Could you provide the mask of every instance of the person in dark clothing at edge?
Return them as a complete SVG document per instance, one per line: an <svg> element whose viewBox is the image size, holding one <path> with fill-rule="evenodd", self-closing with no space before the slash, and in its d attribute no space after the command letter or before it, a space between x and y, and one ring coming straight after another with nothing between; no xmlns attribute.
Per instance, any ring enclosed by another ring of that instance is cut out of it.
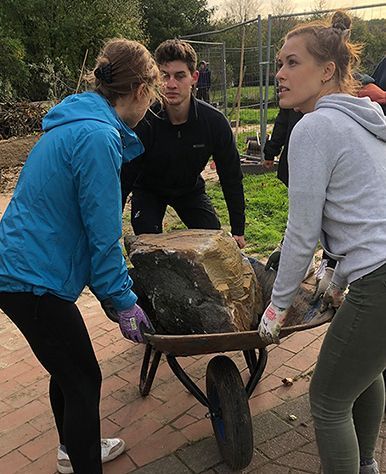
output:
<svg viewBox="0 0 386 474"><path fill-rule="evenodd" d="M174 208L181 220L188 228L211 229L220 229L221 225L211 202L205 191L205 182L201 175L210 157L214 159L230 217L231 232L240 249L244 247L245 207L240 160L230 125L223 114L208 104L195 98L192 93L192 86L197 82L198 74L196 67L197 56L191 45L183 41L175 39L163 42L156 50L155 57L160 69L163 83L164 104L157 103L135 129L145 148L143 155L133 162L123 165L121 176L123 208L132 190L131 209L131 222L135 234L152 233L161 233L163 219L168 205Z"/></svg>
<svg viewBox="0 0 386 474"><path fill-rule="evenodd" d="M288 147L290 135L292 130L296 124L303 116L303 114L292 109L280 109L275 121L273 130L270 139L266 141L264 148L264 167L270 170L273 166L275 156L280 156L277 174L278 179L284 183L287 188L288 186L289 175L288 170Z"/></svg>
<svg viewBox="0 0 386 474"><path fill-rule="evenodd" d="M210 98L209 93L211 85L211 72L208 65L204 60L199 63L199 75L197 83L197 91L196 98L203 100L208 103L210 102Z"/></svg>
<svg viewBox="0 0 386 474"><path fill-rule="evenodd" d="M372 75L376 85L380 87L383 91L386 91L386 54L380 62L379 62L374 71ZM381 104L381 106L385 115L386 115L386 106L385 104Z"/></svg>

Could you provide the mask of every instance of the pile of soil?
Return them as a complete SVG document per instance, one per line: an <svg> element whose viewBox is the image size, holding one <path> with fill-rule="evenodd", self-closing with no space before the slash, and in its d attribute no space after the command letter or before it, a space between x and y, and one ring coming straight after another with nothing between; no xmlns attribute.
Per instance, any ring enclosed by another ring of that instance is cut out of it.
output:
<svg viewBox="0 0 386 474"><path fill-rule="evenodd" d="M5 194L12 193L18 179L21 170L25 162L30 151L35 143L38 139L40 135L32 135L20 138L13 138L6 140L0 140L0 193Z"/></svg>
<svg viewBox="0 0 386 474"><path fill-rule="evenodd" d="M0 169L0 194L12 194L15 187L21 171L23 165L19 165L17 166Z"/></svg>

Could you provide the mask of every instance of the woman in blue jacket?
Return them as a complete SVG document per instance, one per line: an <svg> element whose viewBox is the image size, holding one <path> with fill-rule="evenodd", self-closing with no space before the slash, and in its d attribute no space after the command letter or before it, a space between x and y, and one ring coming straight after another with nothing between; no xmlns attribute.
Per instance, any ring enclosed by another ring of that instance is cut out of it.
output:
<svg viewBox="0 0 386 474"><path fill-rule="evenodd" d="M131 129L141 120L156 94L159 78L157 66L147 49L139 43L122 39L108 41L99 57L93 75L94 91L70 96L48 112L43 121L44 134L31 152L23 169L12 199L0 223L0 307L21 330L36 356L50 374L50 399L59 435L58 468L60 473L102 474L102 462L111 460L124 451L124 441L117 439L101 439L99 411L101 374L85 325L75 302L86 284L101 302L109 300L118 316L121 329L125 337L141 342L140 324L149 325L146 315L136 303L137 298L131 290L132 282L128 274L119 241L122 231L120 172L121 164L143 153L143 146Z"/></svg>

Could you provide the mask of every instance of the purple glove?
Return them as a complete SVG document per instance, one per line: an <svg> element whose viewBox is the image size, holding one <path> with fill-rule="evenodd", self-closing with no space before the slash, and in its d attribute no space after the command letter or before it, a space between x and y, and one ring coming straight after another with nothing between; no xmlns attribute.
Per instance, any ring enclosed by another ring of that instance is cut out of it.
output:
<svg viewBox="0 0 386 474"><path fill-rule="evenodd" d="M143 335L144 332L153 333L155 332L154 328L151 323L148 317L141 307L135 304L132 308L118 312L119 322L120 329L124 337L134 342L145 343Z"/></svg>

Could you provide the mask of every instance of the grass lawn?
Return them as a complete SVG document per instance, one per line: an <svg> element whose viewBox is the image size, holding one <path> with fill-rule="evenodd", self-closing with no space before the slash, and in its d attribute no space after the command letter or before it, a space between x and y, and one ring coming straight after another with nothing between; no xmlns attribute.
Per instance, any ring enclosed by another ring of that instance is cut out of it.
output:
<svg viewBox="0 0 386 474"><path fill-rule="evenodd" d="M241 104L248 102L254 102L252 101L258 102L260 95L260 90L258 86L243 86L241 89ZM237 92L237 87L231 87L227 89L227 95L228 105L231 107L235 101L236 96ZM274 100L275 96L275 90L272 84L269 88L269 100ZM265 88L263 88L263 94L265 94Z"/></svg>
<svg viewBox="0 0 386 474"><path fill-rule="evenodd" d="M244 179L244 186L246 205L246 228L245 235L247 242L245 253L261 257L268 256L280 241L284 233L287 219L287 189L276 177L276 173L269 173L262 176L246 175ZM207 192L210 197L225 230L230 231L228 212L219 183L207 183ZM164 232L185 228L172 208L168 208L164 221ZM131 232L129 211L125 210L123 222L124 233Z"/></svg>
<svg viewBox="0 0 386 474"><path fill-rule="evenodd" d="M256 125L260 123L260 112L258 108L253 108L249 109L240 109L240 125L252 124L256 124ZM268 108L267 113L267 123L273 123L279 111L279 108ZM234 113L228 115L228 120L236 120L236 111L232 112Z"/></svg>
<svg viewBox="0 0 386 474"><path fill-rule="evenodd" d="M255 254L260 257L269 255L270 251L273 250L280 241L284 233L286 227L288 208L287 189L276 177L275 172L258 176L250 175L246 175L244 179L244 188L246 204L246 228L245 235L247 242L246 253ZM207 187L207 192L210 197L222 223L224 229L230 230L228 214L220 185L216 183Z"/></svg>

